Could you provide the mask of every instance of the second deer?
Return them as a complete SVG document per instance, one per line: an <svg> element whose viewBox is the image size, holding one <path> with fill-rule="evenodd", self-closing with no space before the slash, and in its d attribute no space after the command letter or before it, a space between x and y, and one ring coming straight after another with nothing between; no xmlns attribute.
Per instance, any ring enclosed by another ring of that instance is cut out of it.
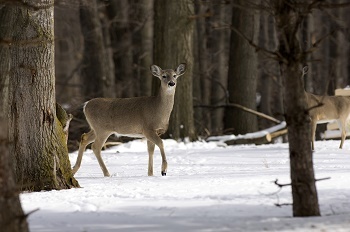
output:
<svg viewBox="0 0 350 232"><path fill-rule="evenodd" d="M320 96L305 92L308 106L310 109L309 113L311 120L311 132L312 150L314 150L314 146L315 134L317 125L317 121L322 120L329 120L336 119L338 123L339 128L341 132L341 140L339 148L341 149L343 147L344 141L346 137L346 123L348 118L350 114L350 97L344 96Z"/></svg>
<svg viewBox="0 0 350 232"><path fill-rule="evenodd" d="M87 145L93 142L92 149L96 157L105 177L110 175L101 157L101 150L108 137L113 134L121 136L136 137L146 137L149 157L148 166L148 175L153 176L153 155L156 144L159 147L162 159L161 175L165 176L167 171L167 161L162 140L159 136L167 131L169 122L170 115L173 108L177 78L185 73L186 68L186 64L182 63L174 70L171 69L163 70L155 64L150 67L152 74L161 80L160 90L157 96L112 99L110 98L96 98L87 102L84 107L84 113L91 129L88 133L83 134L80 143L77 159L72 171L74 175L80 167L82 159L83 153Z"/></svg>

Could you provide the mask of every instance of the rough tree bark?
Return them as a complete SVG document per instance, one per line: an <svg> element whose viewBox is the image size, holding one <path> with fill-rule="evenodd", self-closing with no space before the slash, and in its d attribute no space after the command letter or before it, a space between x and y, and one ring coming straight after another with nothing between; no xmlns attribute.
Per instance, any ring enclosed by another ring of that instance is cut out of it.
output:
<svg viewBox="0 0 350 232"><path fill-rule="evenodd" d="M292 183L293 213L294 216L319 216L320 212L319 207L313 167L310 130L310 123L304 90L303 81L301 77L301 68L303 60L300 45L297 36L298 28L300 27L302 14L298 14L296 10L299 6L293 5L294 1L274 0L269 3L274 7L274 12L276 23L276 27L279 46L278 51L281 57L281 65L282 75L284 79L284 84L285 116L288 128L289 150L290 156L291 178Z"/></svg>
<svg viewBox="0 0 350 232"><path fill-rule="evenodd" d="M168 134L175 139L182 139L187 137L191 140L197 139L194 125L193 110L192 91L193 55L193 40L194 20L190 18L194 13L193 0L185 0L171 1L155 0L154 5L155 16L154 35L154 63L161 67L174 69L180 63L187 63L186 73L180 77L176 91L174 107L170 118ZM155 89L159 88L159 82L157 82Z"/></svg>
<svg viewBox="0 0 350 232"><path fill-rule="evenodd" d="M256 110L257 67L257 54L254 48L244 38L233 31L231 33L229 68L228 75L228 84L229 98L230 102L239 104L251 109ZM253 41L256 42L259 34L259 16L255 10L241 8L244 7L250 7L245 5L246 1L242 0L238 0L234 2L243 7L234 7L232 15L232 27L240 32ZM257 120L256 116L234 108L227 108L225 115L225 129L232 129L234 134L244 134L258 130ZM259 2L259 0L255 0L255 4Z"/></svg>
<svg viewBox="0 0 350 232"><path fill-rule="evenodd" d="M53 0L24 1L8 2L0 10L7 13L6 20L2 21L6 26L1 28L0 37L2 45L10 49L9 59L0 61L9 63L9 130L10 152L13 156L16 181L19 188L37 191L42 190L61 189L79 186L77 182L72 175L68 154L65 136L61 122L56 118L55 89L54 62Z"/></svg>
<svg viewBox="0 0 350 232"><path fill-rule="evenodd" d="M15 180L13 170L13 166L11 160L11 156L9 152L8 127L8 97L9 91L8 86L9 82L10 54L10 47L8 46L4 37L0 36L0 68L1 72L0 77L0 147L0 219L0 227L2 231L21 232L29 231L26 219L21 206L19 198L19 192L15 185ZM7 18L11 12L7 12L8 8L4 7L0 9L0 32L9 31L9 26L7 23Z"/></svg>
<svg viewBox="0 0 350 232"><path fill-rule="evenodd" d="M15 185L14 176L11 161L11 157L9 151L9 145L7 129L8 123L8 116L3 110L3 108L0 108L0 150L0 216L0 225L1 231L22 232L29 231L27 221L21 206L19 198L19 192ZM2 53L0 50L0 58L2 58ZM0 13L0 20L1 18L1 10ZM2 88L0 85L0 91Z"/></svg>

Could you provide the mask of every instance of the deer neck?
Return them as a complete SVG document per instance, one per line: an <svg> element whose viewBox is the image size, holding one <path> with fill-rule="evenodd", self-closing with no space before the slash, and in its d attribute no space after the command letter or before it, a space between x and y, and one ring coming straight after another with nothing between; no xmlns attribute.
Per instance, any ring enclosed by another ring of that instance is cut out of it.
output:
<svg viewBox="0 0 350 232"><path fill-rule="evenodd" d="M173 108L174 103L175 89L175 88L172 90L168 90L163 87L163 88L161 87L158 94L156 98L157 98L160 109L158 110L162 111L170 117L170 114Z"/></svg>

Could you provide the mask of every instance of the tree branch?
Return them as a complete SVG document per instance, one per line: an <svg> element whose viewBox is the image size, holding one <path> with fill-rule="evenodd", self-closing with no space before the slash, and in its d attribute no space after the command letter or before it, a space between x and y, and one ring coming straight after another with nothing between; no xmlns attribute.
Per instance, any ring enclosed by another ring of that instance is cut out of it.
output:
<svg viewBox="0 0 350 232"><path fill-rule="evenodd" d="M278 124L282 122L270 116L265 114L251 109L243 106L239 104L233 103L226 103L228 104L216 105L196 105L193 107L210 108L214 108L212 109L219 108L232 107L241 109L245 111L253 114L271 121L276 123Z"/></svg>
<svg viewBox="0 0 350 232"><path fill-rule="evenodd" d="M230 25L225 25L227 26L212 27L215 29L221 29L228 28L235 32L236 34L248 42L251 46L255 48L256 52L262 51L262 52L267 54L271 56L268 56L268 57L276 60L285 62L285 60L282 56L282 55L277 52L274 52L260 46L255 43L241 32L241 31L234 27Z"/></svg>
<svg viewBox="0 0 350 232"><path fill-rule="evenodd" d="M337 29L334 29L320 38L312 44L311 48L304 52L304 56L305 55L309 53L311 53L317 49L318 45L324 40L335 33L336 32L340 30L340 28L335 28Z"/></svg>

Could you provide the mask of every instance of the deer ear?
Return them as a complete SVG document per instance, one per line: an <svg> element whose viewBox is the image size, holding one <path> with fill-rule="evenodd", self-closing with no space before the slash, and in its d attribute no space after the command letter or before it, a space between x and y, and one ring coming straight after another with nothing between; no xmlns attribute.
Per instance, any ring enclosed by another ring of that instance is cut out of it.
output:
<svg viewBox="0 0 350 232"><path fill-rule="evenodd" d="M175 71L178 76L180 76L184 74L186 70L186 63L181 63L176 69Z"/></svg>
<svg viewBox="0 0 350 232"><path fill-rule="evenodd" d="M151 65L150 68L151 71L154 76L159 77L161 76L162 69L156 65Z"/></svg>

